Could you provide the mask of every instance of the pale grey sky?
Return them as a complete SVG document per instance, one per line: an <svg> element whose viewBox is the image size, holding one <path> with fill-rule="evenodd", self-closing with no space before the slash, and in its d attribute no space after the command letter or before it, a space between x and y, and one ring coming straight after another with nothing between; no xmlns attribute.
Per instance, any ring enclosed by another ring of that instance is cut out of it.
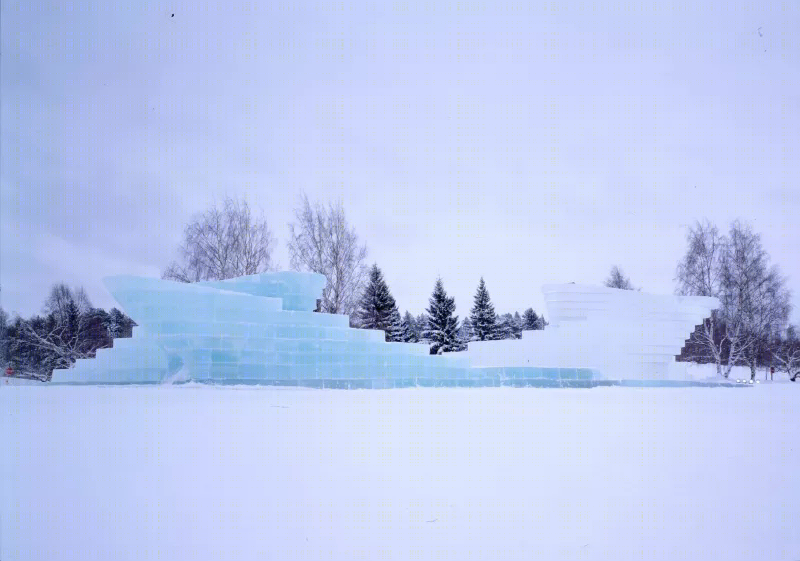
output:
<svg viewBox="0 0 800 561"><path fill-rule="evenodd" d="M185 221L223 195L246 195L253 207L263 209L278 239L277 261L287 268L286 242L292 207L302 189L313 199L341 198L373 261L381 266L401 310L422 311L439 274L463 318L482 275L499 312L544 308L539 287L548 282L600 283L616 263L645 291L672 292L675 266L685 247L685 226L706 216L724 229L733 217L749 220L790 282L798 322L800 303L800 2L626 2L606 7L594 2L282 2L212 3L192 1L148 3L2 2L2 153L0 161L0 275L3 308L26 316L39 311L50 285L60 281L85 286L95 305L113 305L100 280L108 274L130 273L157 276L175 255Z"/></svg>

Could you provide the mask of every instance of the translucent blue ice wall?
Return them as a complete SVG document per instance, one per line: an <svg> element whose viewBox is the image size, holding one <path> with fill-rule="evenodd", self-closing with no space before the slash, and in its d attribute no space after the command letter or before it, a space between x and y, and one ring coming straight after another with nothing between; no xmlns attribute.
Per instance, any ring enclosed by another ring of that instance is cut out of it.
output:
<svg viewBox="0 0 800 561"><path fill-rule="evenodd" d="M309 273L283 272L277 272L251 275L222 281L207 281L196 283L199 285L257 296L271 297L282 299L282 310L305 311L313 311L316 307L316 301L321 295L326 283L324 275Z"/></svg>
<svg viewBox="0 0 800 561"><path fill-rule="evenodd" d="M587 359L575 360L574 336L560 341L564 354L547 357L542 349L517 356L510 350L529 350L524 341L470 344L470 352L431 357L425 344L386 343L383 331L351 329L348 316L312 312L325 285L325 276L310 273L280 272L190 284L143 277L118 276L105 279L105 284L127 314L137 322L132 339L115 339L113 348L98 350L96 358L77 361L73 368L54 371L52 382L73 384L156 383L170 380L353 388L380 388L413 386L483 386L514 385L586 387L621 382L610 380ZM698 314L697 302L689 302L690 314ZM574 297L560 300L572 302Z"/></svg>
<svg viewBox="0 0 800 561"><path fill-rule="evenodd" d="M347 316L312 312L325 284L325 276L310 273L280 272L255 275L222 281L188 284L149 278L118 276L105 279L106 286L125 311L138 324L131 339L115 339L114 348L98 350L96 359L79 360L72 369L54 371L53 383L155 383L171 379L233 383L261 383L334 387L390 387L425 383L429 380L459 380L469 378L466 357L457 355L431 356L425 344L386 343L384 331L352 329Z"/></svg>

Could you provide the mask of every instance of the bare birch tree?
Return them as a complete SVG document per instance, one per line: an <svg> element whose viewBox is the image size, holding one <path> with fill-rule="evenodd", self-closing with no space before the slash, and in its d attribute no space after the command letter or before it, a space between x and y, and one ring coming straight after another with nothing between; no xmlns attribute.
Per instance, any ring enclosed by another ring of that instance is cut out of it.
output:
<svg viewBox="0 0 800 561"><path fill-rule="evenodd" d="M751 367L751 379L755 378L758 356L766 352L768 346L774 341L774 337L786 324L791 310L789 293L785 286L785 280L781 275L777 266L769 264L769 256L762 246L760 236L754 233L748 225L736 220L731 225L722 266L723 309L727 309L741 333L740 344L744 361Z"/></svg>
<svg viewBox="0 0 800 561"><path fill-rule="evenodd" d="M67 315L71 305L76 303L72 290L65 283L60 283L53 286L45 302L43 309L45 314L54 315L59 322L66 322ZM81 293L85 296L85 292Z"/></svg>
<svg viewBox="0 0 800 561"><path fill-rule="evenodd" d="M35 317L28 321L16 320L14 340L9 342L11 353L29 373L46 380L53 368L69 368L78 359L93 357L97 347L102 345L93 334L103 322L94 312L103 312L93 309L83 288L79 288L74 292L61 282L52 288L44 306L46 317ZM44 369L33 368L34 363Z"/></svg>
<svg viewBox="0 0 800 561"><path fill-rule="evenodd" d="M609 277L604 283L607 287L626 290L634 290L629 278L625 276L623 272L619 266L615 265L611 269Z"/></svg>
<svg viewBox="0 0 800 561"><path fill-rule="evenodd" d="M267 222L263 217L254 217L246 200L237 200L227 197L221 206L215 205L194 219L185 229L184 240L180 248L181 259L169 265L162 275L163 278L183 282L195 282L205 280L221 280L273 270L272 256L275 240Z"/></svg>
<svg viewBox="0 0 800 561"><path fill-rule="evenodd" d="M690 227L687 236L688 249L686 255L678 264L676 278L678 282L678 293L684 295L721 297L721 269L724 256L726 240L719 232L716 226L705 220ZM729 335L733 335L733 350L737 348L737 332L733 329L729 334L722 309L712 311L711 316L705 320L696 333L700 345L712 359L716 366L717 374L727 377L735 363L727 364L723 372L727 348L731 348Z"/></svg>
<svg viewBox="0 0 800 561"><path fill-rule="evenodd" d="M760 238L744 223L736 221L731 224L729 236L722 236L714 225L707 220L691 226L687 234L688 250L678 265L676 276L679 294L717 297L721 303L720 309L713 311L710 318L706 319L697 333L699 341L715 362L718 374L727 378L734 365L748 363L751 368L751 377L755 376L756 359L772 336L785 324L789 313L789 295L784 286L785 282L776 267L768 267L769 256L761 245Z"/></svg>
<svg viewBox="0 0 800 561"><path fill-rule="evenodd" d="M364 262L367 255L366 246L360 244L354 229L349 226L342 203L330 203L326 206L318 202L312 205L306 194L303 194L295 211L295 222L289 224L290 236L288 244L291 267L296 270L306 270L325 275L327 283L324 289L320 306L320 312L352 315L357 308L360 295L366 279L366 266Z"/></svg>
<svg viewBox="0 0 800 561"><path fill-rule="evenodd" d="M795 382L800 374L800 344L794 327L788 327L785 338L779 342L778 346L773 351L773 357L778 364L779 370L783 370L788 374L790 381Z"/></svg>
<svg viewBox="0 0 800 561"><path fill-rule="evenodd" d="M24 343L48 355L48 369L70 368L77 359L93 358L96 350L87 334L90 327L89 316L82 314L76 314L73 320L49 322L45 322L38 326L36 322L22 322L20 336ZM36 329L41 326L45 329Z"/></svg>

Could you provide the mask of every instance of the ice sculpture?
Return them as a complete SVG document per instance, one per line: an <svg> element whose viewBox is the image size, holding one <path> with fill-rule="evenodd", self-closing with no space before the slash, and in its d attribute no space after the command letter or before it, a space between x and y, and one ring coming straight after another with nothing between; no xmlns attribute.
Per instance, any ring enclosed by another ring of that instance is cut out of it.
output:
<svg viewBox="0 0 800 561"><path fill-rule="evenodd" d="M190 284L141 277L119 276L105 279L106 287L137 324L131 339L115 339L113 348L99 350L95 359L78 360L72 369L53 371L53 383L109 384L114 383L160 383L168 380L355 388L383 388L419 385L452 386L521 385L586 387L622 379L666 381L675 372L670 366L689 332L718 304L714 299L661 296L578 285L554 285L544 287L552 325L545 331L527 332L522 340L470 343L468 352L431 356L425 344L387 343L383 331L352 329L346 316L312 312L325 284L324 276L311 273L281 272Z"/></svg>
<svg viewBox="0 0 800 561"><path fill-rule="evenodd" d="M523 339L469 343L468 353L472 367L502 367L547 364L567 368L582 367L594 369L602 379L653 380L686 379L685 371L675 361L689 335L720 303L716 298L657 295L605 287L573 284L557 284L542 287L551 323L546 330L523 332Z"/></svg>
<svg viewBox="0 0 800 561"><path fill-rule="evenodd" d="M222 281L187 284L164 280L125 276L107 278L104 282L117 301L138 324L131 339L115 339L114 348L99 350L95 359L79 360L72 369L54 371L53 383L153 383L173 379L238 383L262 383L335 387L390 387L423 384L428 380L454 380L463 376L468 364L465 355L430 356L426 344L386 343L384 331L351 329L348 316L312 312L325 283L325 277L317 274L280 272L260 274Z"/></svg>

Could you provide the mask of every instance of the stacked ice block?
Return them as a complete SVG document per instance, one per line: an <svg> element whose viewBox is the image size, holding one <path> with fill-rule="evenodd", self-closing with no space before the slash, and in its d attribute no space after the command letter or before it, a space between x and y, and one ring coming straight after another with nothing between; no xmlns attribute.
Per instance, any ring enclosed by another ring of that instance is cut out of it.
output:
<svg viewBox="0 0 800 561"><path fill-rule="evenodd" d="M96 358L77 361L73 368L53 371L53 383L109 384L114 383L156 383L169 380L356 388L386 388L416 385L445 386L530 385L534 386L589 387L611 379L660 380L668 379L670 363L693 326L701 321L717 303L714 299L665 297L579 285L554 285L544 287L552 325L547 331L527 332L521 341L470 342L468 352L431 356L425 344L386 343L384 331L352 329L347 316L312 312L325 285L324 276L310 273L280 272L190 284L124 275L105 279L106 287L137 324L131 339L115 339L113 348L98 350Z"/></svg>
<svg viewBox="0 0 800 561"><path fill-rule="evenodd" d="M222 281L187 284L163 280L125 276L107 278L104 283L124 309L138 324L131 339L115 339L114 348L99 350L96 359L79 360L72 369L54 371L53 382L67 383L154 383L172 379L234 383L261 383L331 387L392 387L460 380L468 376L468 361L464 355L430 356L425 344L386 343L384 331L350 329L348 316L312 312L325 283L325 277L317 274L280 272L259 274Z"/></svg>
<svg viewBox="0 0 800 561"><path fill-rule="evenodd" d="M543 286L551 326L542 331L525 331L522 340L512 340L470 343L468 352L472 366L495 367L554 365L563 368L589 368L596 372L598 377L611 380L666 380L680 371L672 367L688 335L720 304L716 298L657 295L604 287L573 284Z"/></svg>

